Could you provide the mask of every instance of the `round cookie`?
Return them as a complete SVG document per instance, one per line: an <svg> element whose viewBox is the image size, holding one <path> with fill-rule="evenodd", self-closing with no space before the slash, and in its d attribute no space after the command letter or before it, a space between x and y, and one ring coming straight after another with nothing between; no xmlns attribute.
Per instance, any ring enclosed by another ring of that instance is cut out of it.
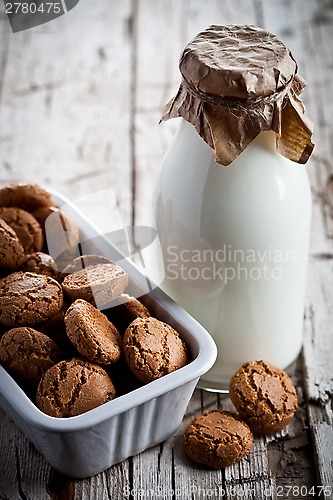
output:
<svg viewBox="0 0 333 500"><path fill-rule="evenodd" d="M51 277L59 281L59 273L56 264L51 256L42 252L34 252L36 253L29 254L20 268L20 271L26 272L30 272L38 274L43 274Z"/></svg>
<svg viewBox="0 0 333 500"><path fill-rule="evenodd" d="M27 272L15 272L0 280L0 323L5 325L14 327L23 326L33 326L39 323L46 321L61 309L63 304L63 295L61 287L58 282L48 276Z"/></svg>
<svg viewBox="0 0 333 500"><path fill-rule="evenodd" d="M81 355L90 361L105 365L106 364L114 363L120 359L122 339L120 334L113 324L110 322L106 316L92 305L84 300L78 299L71 305L67 311L64 319L68 336Z"/></svg>
<svg viewBox="0 0 333 500"><path fill-rule="evenodd" d="M215 469L227 467L244 458L249 452L252 446L253 440L253 436L247 424L241 420L238 416L230 412L221 410L213 410L205 412L201 415L193 419L189 424L184 435L184 444L186 455L192 460L197 463L206 465Z"/></svg>
<svg viewBox="0 0 333 500"><path fill-rule="evenodd" d="M68 275L63 280L62 285L63 289L69 300L73 301L80 298L90 302L100 309L106 308L116 298L123 292L128 283L128 275L121 267L114 263L99 264L89 266L82 270Z"/></svg>
<svg viewBox="0 0 333 500"><path fill-rule="evenodd" d="M0 217L0 268L11 269L15 269L21 266L25 259L25 254L24 249L14 230L2 219Z"/></svg>
<svg viewBox="0 0 333 500"><path fill-rule="evenodd" d="M42 228L45 243L43 249L43 250L51 255L57 262L61 260L61 264L58 265L59 269L63 269L73 258L77 254L79 239L79 229L77 225L67 214L57 207L51 206L49 207L42 207L34 211L33 214L41 226Z"/></svg>
<svg viewBox="0 0 333 500"><path fill-rule="evenodd" d="M35 218L28 212L22 209L14 207L0 207L0 217L14 230L24 249L26 254L40 251L43 246L43 236L41 227Z"/></svg>
<svg viewBox="0 0 333 500"><path fill-rule="evenodd" d="M285 372L274 366L262 360L249 362L244 364L231 379L229 389L229 395L232 402L242 418L247 421L252 430L258 432L268 434L278 431L285 427L291 419L296 411L297 407L297 396L295 388L291 380Z"/></svg>
<svg viewBox="0 0 333 500"><path fill-rule="evenodd" d="M68 361L62 361L49 369L42 378L38 386L37 392L36 403L39 409L48 415L59 418L71 417L84 413L109 401L115 397L115 388L110 378L104 369L100 366L78 358L74 358Z"/></svg>
<svg viewBox="0 0 333 500"><path fill-rule="evenodd" d="M116 327L119 331L123 334L128 326L137 318L145 318L150 317L150 313L146 307L137 299L126 294L121 294L114 302L111 306L112 306L106 313L109 319Z"/></svg>
<svg viewBox="0 0 333 500"><path fill-rule="evenodd" d="M111 260L103 256L95 255L83 255L76 258L64 268L62 272L66 274L77 272L87 267L92 265L108 263L112 262Z"/></svg>
<svg viewBox="0 0 333 500"><path fill-rule="evenodd" d="M146 318L138 318L132 322L126 330L123 340L123 349L126 361L131 370L142 382L146 383L157 379L182 367L187 364L187 352L185 344L176 331L169 325L152 317Z"/></svg>
<svg viewBox="0 0 333 500"><path fill-rule="evenodd" d="M50 367L59 362L62 358L62 353L56 344L48 337L40 332L28 327L21 327L9 330L4 334L0 341L0 363L7 369L10 374L28 382L38 384L42 376Z"/></svg>
<svg viewBox="0 0 333 500"><path fill-rule="evenodd" d="M55 205L51 195L47 191L37 184L11 184L0 189L0 207L16 207L21 208L29 212L31 212L41 207L50 206Z"/></svg>

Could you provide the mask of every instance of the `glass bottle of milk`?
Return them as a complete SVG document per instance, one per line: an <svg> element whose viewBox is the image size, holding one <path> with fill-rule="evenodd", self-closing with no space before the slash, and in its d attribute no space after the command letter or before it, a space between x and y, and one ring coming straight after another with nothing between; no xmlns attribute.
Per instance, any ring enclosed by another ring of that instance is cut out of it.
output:
<svg viewBox="0 0 333 500"><path fill-rule="evenodd" d="M263 359L283 369L297 357L301 348L311 212L311 194L306 169L298 164L307 162L313 148L311 140L312 124L304 115L304 108L298 96L306 84L297 74L297 65L289 50L275 35L253 25L212 26L196 36L185 48L179 61L183 80L177 94L166 106L162 119L181 117L179 129L164 159L158 183L155 210L156 227L162 248L165 277L161 287L191 314L211 333L218 347L218 357L216 363L200 382L200 386L214 390L226 389L233 373L245 362L256 359Z"/></svg>

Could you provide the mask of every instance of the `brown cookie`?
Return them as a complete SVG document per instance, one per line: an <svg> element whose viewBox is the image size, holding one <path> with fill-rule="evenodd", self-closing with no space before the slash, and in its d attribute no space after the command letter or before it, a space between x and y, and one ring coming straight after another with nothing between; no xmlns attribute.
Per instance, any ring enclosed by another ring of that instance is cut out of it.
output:
<svg viewBox="0 0 333 500"><path fill-rule="evenodd" d="M48 337L42 333L31 328L25 327L10 329L4 334L0 341L0 361L10 374L28 382L38 384L42 376L50 367L59 362L62 358L62 353L56 344Z"/></svg>
<svg viewBox="0 0 333 500"><path fill-rule="evenodd" d="M0 268L11 269L15 269L21 266L25 259L25 254L24 249L14 230L2 219L0 217Z"/></svg>
<svg viewBox="0 0 333 500"><path fill-rule="evenodd" d="M43 250L51 255L57 262L58 267L61 271L74 258L78 251L78 246L80 235L79 229L76 223L65 212L58 208L53 206L46 207L42 207L32 213L42 227L45 242Z"/></svg>
<svg viewBox="0 0 333 500"><path fill-rule="evenodd" d="M84 300L78 299L68 309L64 318L65 322L67 335L81 355L90 361L105 365L107 364L114 363L120 359L122 339L120 334L113 324L108 320L106 316L92 305Z"/></svg>
<svg viewBox="0 0 333 500"><path fill-rule="evenodd" d="M94 255L83 255L76 258L64 268L62 272L65 274L70 274L81 270L87 267L92 265L108 263L112 263L112 261L104 256Z"/></svg>
<svg viewBox="0 0 333 500"><path fill-rule="evenodd" d="M245 363L232 378L230 382L229 391L230 398L240 415L249 425L253 431L269 434L280 430L286 426L293 416L297 408L297 396L295 388L291 380L285 372L274 366L264 361L261 360Z"/></svg>
<svg viewBox="0 0 333 500"><path fill-rule="evenodd" d="M221 410L213 410L205 412L201 415L193 419L189 424L184 435L184 443L186 454L190 459L197 463L206 465L215 469L227 467L240 460L248 454L252 446L253 440L253 436L247 424L241 420L238 416L230 412Z"/></svg>
<svg viewBox="0 0 333 500"><path fill-rule="evenodd" d="M22 209L14 207L0 207L0 217L14 230L24 249L26 254L40 251L43 246L43 236L41 227L35 218L28 212Z"/></svg>
<svg viewBox="0 0 333 500"><path fill-rule="evenodd" d="M50 416L62 418L75 416L84 413L109 401L115 397L115 389L110 378L104 369L98 365L92 363L78 358L74 358L68 361L62 361L49 369L42 378L38 386L37 392L36 403L39 409Z"/></svg>
<svg viewBox="0 0 333 500"><path fill-rule="evenodd" d="M176 370L187 364L187 354L186 345L177 332L169 325L152 317L146 318L138 318L132 322L126 330L123 340L123 349L126 361L132 372L143 382L150 382Z"/></svg>
<svg viewBox="0 0 333 500"><path fill-rule="evenodd" d="M47 191L37 184L11 184L0 189L0 207L16 207L21 208L29 212L31 212L41 207L50 206L55 205L51 195Z"/></svg>
<svg viewBox="0 0 333 500"><path fill-rule="evenodd" d="M50 319L43 323L38 325L38 330L40 331L52 339L66 355L66 358L80 357L80 355L70 340L67 335L65 323L64 318L67 310L70 304L64 302L62 309L53 315Z"/></svg>
<svg viewBox="0 0 333 500"><path fill-rule="evenodd" d="M26 272L30 272L38 274L43 274L51 277L59 281L59 273L56 264L51 256L42 252L36 252L26 256L26 258L20 269L20 271Z"/></svg>
<svg viewBox="0 0 333 500"><path fill-rule="evenodd" d="M114 324L121 334L123 334L128 326L137 318L145 318L150 317L150 313L146 307L137 299L126 294L122 294L113 303L111 308L106 311L106 313L111 322Z"/></svg>
<svg viewBox="0 0 333 500"><path fill-rule="evenodd" d="M73 301L81 298L91 303L100 309L104 309L123 292L128 283L128 275L121 267L114 263L106 263L89 266L82 270L68 275L64 278L62 285L63 289L69 300Z"/></svg>
<svg viewBox="0 0 333 500"><path fill-rule="evenodd" d="M14 327L23 326L33 326L45 321L51 317L61 309L63 304L63 295L61 287L58 282L48 276L27 272L15 272L0 280L0 323L5 325Z"/></svg>

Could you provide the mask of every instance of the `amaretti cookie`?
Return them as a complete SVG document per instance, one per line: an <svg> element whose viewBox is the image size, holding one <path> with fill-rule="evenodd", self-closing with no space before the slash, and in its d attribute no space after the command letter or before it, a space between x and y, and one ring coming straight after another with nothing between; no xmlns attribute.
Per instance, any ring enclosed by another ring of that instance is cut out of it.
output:
<svg viewBox="0 0 333 500"><path fill-rule="evenodd" d="M138 318L132 322L126 330L123 340L123 349L125 358L128 365L131 370L142 382L146 383L152 381L172 372L186 365L188 361L186 346L176 330L169 325L152 317L146 318Z"/></svg>
<svg viewBox="0 0 333 500"><path fill-rule="evenodd" d="M60 284L51 277L28 272L15 272L0 280L0 323L5 325L14 327L23 326L34 326L49 319L62 308L63 302L63 293Z"/></svg>
<svg viewBox="0 0 333 500"><path fill-rule="evenodd" d="M43 243L43 235L41 227L35 218L28 212L22 209L15 207L0 207L0 217L14 230L24 249L26 254L42 251Z"/></svg>
<svg viewBox="0 0 333 500"><path fill-rule="evenodd" d="M86 412L111 400L115 397L115 389L110 377L102 367L85 360L74 358L68 361L64 360L50 368L43 376L38 386L36 399L36 403L39 409L50 416L60 418L72 417Z"/></svg>
<svg viewBox="0 0 333 500"><path fill-rule="evenodd" d="M128 284L128 275L121 267L111 261L110 263L98 264L89 266L82 270L68 275L63 279L62 286L64 291L69 300L73 301L80 298L90 302L100 309L104 309L115 299L122 293Z"/></svg>
<svg viewBox="0 0 333 500"><path fill-rule="evenodd" d="M232 378L230 382L229 391L230 398L241 417L247 422L253 431L268 434L278 431L285 427L289 422L295 413L297 408L297 395L296 390L290 378L284 371L262 360L245 363Z"/></svg>
<svg viewBox="0 0 333 500"><path fill-rule="evenodd" d="M128 326L137 318L145 318L150 317L150 313L146 307L137 299L126 294L122 294L111 304L111 308L106 313L108 317L121 333L123 334Z"/></svg>
<svg viewBox="0 0 333 500"><path fill-rule="evenodd" d="M4 220L0 218L0 268L11 269L15 269L21 266L25 259L25 254L24 249L20 241L15 232Z"/></svg>
<svg viewBox="0 0 333 500"><path fill-rule="evenodd" d="M19 327L7 331L2 337L0 341L0 363L7 369L9 373L27 382L38 384L42 376L50 367L59 362L62 358L62 354L58 346L48 337L40 332L28 327Z"/></svg>
<svg viewBox="0 0 333 500"><path fill-rule="evenodd" d="M12 184L0 188L0 207L16 207L21 208L29 212L36 210L41 207L52 206L54 202L50 193L49 193L38 184L25 184Z"/></svg>
<svg viewBox="0 0 333 500"><path fill-rule="evenodd" d="M43 250L51 255L55 260L60 261L62 267L58 269L62 270L75 257L78 247L80 233L77 224L73 221L71 217L59 208L52 206L47 207L42 207L34 211L33 214L41 226L43 232L45 244Z"/></svg>
<svg viewBox="0 0 333 500"><path fill-rule="evenodd" d="M59 273L55 262L51 256L42 252L34 252L34 253L27 255L24 262L20 268L20 271L27 272L32 272L38 274L42 274L47 275L57 280L59 279Z"/></svg>
<svg viewBox="0 0 333 500"><path fill-rule="evenodd" d="M92 265L108 263L113 262L106 257L98 255L91 255L83 255L76 258L65 267L62 272L65 274L70 274L81 270L87 267Z"/></svg>
<svg viewBox="0 0 333 500"><path fill-rule="evenodd" d="M195 462L201 464L217 469L223 468L231 465L245 457L251 449L253 441L253 436L250 429L246 423L240 419L237 415L227 411L219 410L212 410L205 412L192 420L189 424L184 434L184 444L186 455Z"/></svg>
<svg viewBox="0 0 333 500"><path fill-rule="evenodd" d="M117 362L121 356L121 349L122 339L120 333L104 314L89 303L82 299L78 299L71 305L67 311L64 319L68 336L78 351L82 356L90 361L105 365Z"/></svg>

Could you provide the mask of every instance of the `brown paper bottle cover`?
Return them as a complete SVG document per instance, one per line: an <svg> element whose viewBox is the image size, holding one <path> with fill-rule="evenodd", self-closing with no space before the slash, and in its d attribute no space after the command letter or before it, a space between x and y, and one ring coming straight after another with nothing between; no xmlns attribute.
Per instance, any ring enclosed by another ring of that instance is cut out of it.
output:
<svg viewBox="0 0 333 500"><path fill-rule="evenodd" d="M273 130L276 134L276 146L279 153L297 163L305 163L311 155L314 145L311 140L313 129L312 122L305 117L303 104L299 97L305 85L304 81L297 73L297 64L290 51L274 34L252 25L213 25L196 36L185 48L180 58L179 66L183 80L175 97L166 105L161 120L177 117L182 117L195 126L198 133L214 151L216 161L225 166L230 164L254 139L260 131Z"/></svg>

